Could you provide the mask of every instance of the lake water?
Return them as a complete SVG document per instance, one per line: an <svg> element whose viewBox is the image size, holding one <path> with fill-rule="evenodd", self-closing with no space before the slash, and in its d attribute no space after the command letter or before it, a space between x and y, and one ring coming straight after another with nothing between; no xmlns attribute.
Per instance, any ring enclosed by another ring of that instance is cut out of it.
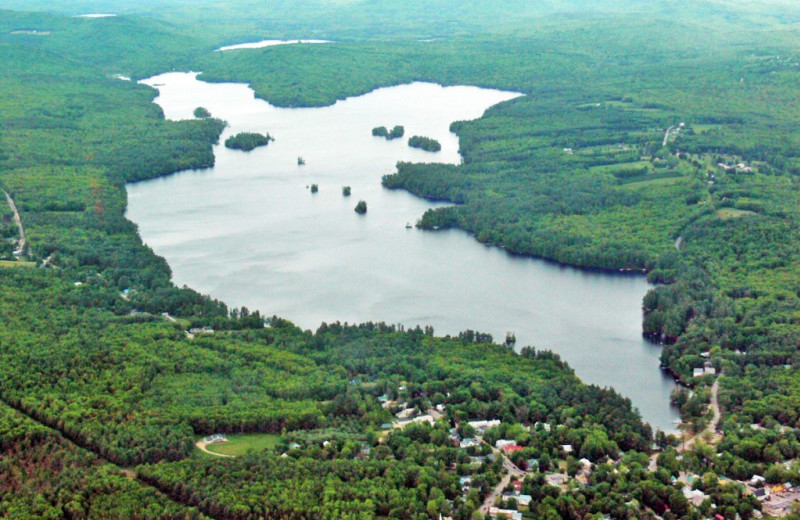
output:
<svg viewBox="0 0 800 520"><path fill-rule="evenodd" d="M306 40L264 40L256 42L244 43L221 47L216 51L224 51L248 49L256 49L280 45L301 44L315 44L332 43L328 40L310 39Z"/></svg>
<svg viewBox="0 0 800 520"><path fill-rule="evenodd" d="M585 381L615 388L628 397L654 427L673 432L678 414L668 405L673 382L659 370L660 347L645 342L641 335L641 301L648 287L644 277L613 275L561 267L539 260L513 256L498 248L484 246L462 231L427 232L405 228L433 204L404 192L386 190L380 186L381 175L393 172L397 161L459 163L458 138L448 130L452 121L478 118L490 106L514 98L518 94L468 87L444 87L421 83L386 88L321 109L281 109L254 98L253 91L242 84L211 84L198 81L195 74L169 73L144 81L160 90L156 100L170 119L190 118L198 105L230 123L221 139L242 131L269 132L276 141L248 153L217 146L215 168L186 172L129 186L128 218L138 224L143 239L171 264L176 284L186 284L228 303L287 318L305 328L314 329L323 321L382 321L410 326L431 324L438 335L455 334L468 328L491 333L501 342L507 332L515 332L518 347L529 345L558 351ZM407 147L407 137L417 134L439 139L443 151L431 153ZM390 141L370 135L372 127L405 125L406 138ZM368 203L367 215L357 215L353 209L360 198ZM343 185L352 186L352 197L342 196ZM312 195L308 186L318 183L320 192ZM301 155L307 164L297 165Z"/></svg>

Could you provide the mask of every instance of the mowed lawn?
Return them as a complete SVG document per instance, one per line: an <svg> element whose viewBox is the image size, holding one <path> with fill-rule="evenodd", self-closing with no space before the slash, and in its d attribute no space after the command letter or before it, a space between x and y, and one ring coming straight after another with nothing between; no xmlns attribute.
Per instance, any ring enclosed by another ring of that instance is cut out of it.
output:
<svg viewBox="0 0 800 520"><path fill-rule="evenodd" d="M216 444L210 444L206 446L206 449L211 452L224 455L240 456L251 450L256 451L260 451L273 448L280 440L280 435L272 434L241 434L239 435L229 435L227 442Z"/></svg>

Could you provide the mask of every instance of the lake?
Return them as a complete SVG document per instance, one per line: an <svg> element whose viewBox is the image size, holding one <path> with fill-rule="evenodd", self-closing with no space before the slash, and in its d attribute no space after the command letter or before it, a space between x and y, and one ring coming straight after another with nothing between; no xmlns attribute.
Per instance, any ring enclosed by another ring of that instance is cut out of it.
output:
<svg viewBox="0 0 800 520"><path fill-rule="evenodd" d="M314 44L333 43L328 40L311 39L295 40L276 40L263 40L256 42L244 43L220 47L217 51L225 51L251 49L257 49L274 46L296 44Z"/></svg>
<svg viewBox="0 0 800 520"><path fill-rule="evenodd" d="M652 427L674 432L678 415L668 402L674 382L659 370L660 347L643 341L641 301L649 287L644 277L584 271L509 254L501 249L482 245L465 232L406 229L434 204L403 192L383 189L380 176L393 172L397 161L459 163L458 138L448 130L451 121L477 119L490 106L515 98L519 94L469 87L449 87L420 83L384 88L322 108L282 109L255 98L252 89L240 84L210 84L198 80L195 73L168 73L144 81L159 88L158 102L168 119L188 119L199 105L230 124L221 138L243 131L269 133L276 141L248 153L215 146L216 167L200 171L190 171L128 186L128 218L138 224L143 240L170 263L177 285L185 284L234 306L279 315L313 331L322 321L382 321L410 326L431 324L439 336L469 329L492 333L498 342L510 331L516 335L518 347L529 345L558 352L584 381L610 387L629 397ZM443 149L437 154L409 148L406 140L414 134L439 139ZM373 127L403 125L406 137L390 141L370 135ZM369 204L365 216L353 212L359 199ZM342 186L351 186L353 196L343 197ZM310 184L318 184L319 192L311 194Z"/></svg>

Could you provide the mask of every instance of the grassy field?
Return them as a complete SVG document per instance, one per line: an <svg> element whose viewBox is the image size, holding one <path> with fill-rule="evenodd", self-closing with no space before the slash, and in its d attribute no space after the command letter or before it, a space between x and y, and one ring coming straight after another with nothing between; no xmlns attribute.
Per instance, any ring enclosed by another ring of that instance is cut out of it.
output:
<svg viewBox="0 0 800 520"><path fill-rule="evenodd" d="M743 210L732 208L721 208L717 213L718 217L723 220L744 217L742 216L756 215L757 213L747 210Z"/></svg>
<svg viewBox="0 0 800 520"><path fill-rule="evenodd" d="M33 267L36 265L35 262L23 261L18 261L0 260L0 268L8 268L29 267Z"/></svg>
<svg viewBox="0 0 800 520"><path fill-rule="evenodd" d="M243 434L241 435L232 435L228 436L228 442L210 445L207 446L208 451L222 455L240 456L251 450L256 451L261 451L272 448L277 445L280 439L280 435L270 434Z"/></svg>

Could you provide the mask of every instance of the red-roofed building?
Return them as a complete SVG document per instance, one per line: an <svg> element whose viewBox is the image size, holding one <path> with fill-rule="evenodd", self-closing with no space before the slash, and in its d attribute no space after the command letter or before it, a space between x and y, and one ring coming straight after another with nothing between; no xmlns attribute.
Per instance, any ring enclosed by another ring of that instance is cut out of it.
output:
<svg viewBox="0 0 800 520"><path fill-rule="evenodd" d="M523 448L523 447L516 445L511 445L503 448L503 451L507 454L518 452L524 449Z"/></svg>

